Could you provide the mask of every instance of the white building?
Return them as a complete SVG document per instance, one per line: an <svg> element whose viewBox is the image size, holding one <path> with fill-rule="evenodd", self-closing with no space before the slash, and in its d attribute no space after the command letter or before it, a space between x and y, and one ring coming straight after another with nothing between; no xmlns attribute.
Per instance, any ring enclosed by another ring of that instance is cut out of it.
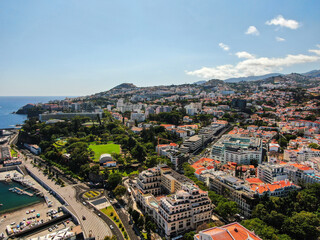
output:
<svg viewBox="0 0 320 240"><path fill-rule="evenodd" d="M153 218L161 233L165 235L166 239L171 239L193 229L209 220L212 214L212 205L207 192L201 190L192 183L192 181L185 177L173 171L165 166L161 167L151 168L140 173L137 179L136 189L134 192L134 196L143 209L143 211ZM172 193L162 198L158 200L153 196L163 193Z"/></svg>
<svg viewBox="0 0 320 240"><path fill-rule="evenodd" d="M110 154L108 154L104 153L106 154L101 154L99 161L100 165L104 166L105 167L116 167L116 160L115 162Z"/></svg>
<svg viewBox="0 0 320 240"><path fill-rule="evenodd" d="M288 161L292 161L299 162L307 161L311 158L316 157L320 157L320 150L316 149L312 149L306 146L304 146L298 149L288 149L284 150L284 160Z"/></svg>
<svg viewBox="0 0 320 240"><path fill-rule="evenodd" d="M38 145L32 144L34 145L30 145L25 143L24 146L31 152L36 155L39 155L41 153L41 149Z"/></svg>
<svg viewBox="0 0 320 240"><path fill-rule="evenodd" d="M247 165L252 164L252 161L256 161L260 164L262 160L262 142L260 138L246 137L240 137L236 135L224 135L213 145L212 150L212 158L222 162L223 163L231 162L235 162L239 164Z"/></svg>
<svg viewBox="0 0 320 240"><path fill-rule="evenodd" d="M257 177L263 181L264 182L268 183L272 183L276 181L280 181L283 180L288 179L287 173L286 173L284 165L276 164L260 164L257 169Z"/></svg>
<svg viewBox="0 0 320 240"><path fill-rule="evenodd" d="M135 112L131 112L131 116L130 119L134 121L141 122L145 121L145 114L143 113Z"/></svg>

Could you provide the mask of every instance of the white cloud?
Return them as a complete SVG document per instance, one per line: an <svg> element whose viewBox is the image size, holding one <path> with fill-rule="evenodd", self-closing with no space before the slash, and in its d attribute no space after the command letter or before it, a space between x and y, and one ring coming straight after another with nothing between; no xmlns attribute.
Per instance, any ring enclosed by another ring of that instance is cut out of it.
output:
<svg viewBox="0 0 320 240"><path fill-rule="evenodd" d="M258 30L255 26L249 26L249 27L245 33L245 34L254 35L258 36L260 34Z"/></svg>
<svg viewBox="0 0 320 240"><path fill-rule="evenodd" d="M320 44L315 45L319 48L320 48Z"/></svg>
<svg viewBox="0 0 320 240"><path fill-rule="evenodd" d="M241 61L234 65L229 64L225 65L221 65L216 67L203 67L200 69L193 71L186 71L186 74L203 78L215 78L224 80L229 78L238 77L257 76L271 73L279 71L282 71L284 67L311 62L315 62L320 60L320 56L300 54L294 55L290 54L282 58L271 58L265 57L246 59ZM309 50L313 53L314 51Z"/></svg>
<svg viewBox="0 0 320 240"><path fill-rule="evenodd" d="M301 25L295 20L290 19L286 19L281 15L277 16L277 17L266 22L267 25L274 25L278 26L285 27L292 29L296 29Z"/></svg>
<svg viewBox="0 0 320 240"><path fill-rule="evenodd" d="M318 55L320 55L320 49L311 49L307 51L314 53Z"/></svg>
<svg viewBox="0 0 320 240"><path fill-rule="evenodd" d="M285 39L280 37L276 37L276 39L275 37L276 41L280 42L287 41Z"/></svg>
<svg viewBox="0 0 320 240"><path fill-rule="evenodd" d="M234 54L239 58L242 58L251 59L255 58L254 55L251 54L247 52L243 51L242 52L238 52Z"/></svg>
<svg viewBox="0 0 320 240"><path fill-rule="evenodd" d="M219 47L223 49L225 51L229 51L230 49L231 48L227 45L223 43L219 43Z"/></svg>

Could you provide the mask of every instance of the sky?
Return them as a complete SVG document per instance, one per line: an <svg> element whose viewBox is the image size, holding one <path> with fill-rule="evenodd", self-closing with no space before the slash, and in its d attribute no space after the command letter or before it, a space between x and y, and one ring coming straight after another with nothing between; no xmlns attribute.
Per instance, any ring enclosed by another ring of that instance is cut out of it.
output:
<svg viewBox="0 0 320 240"><path fill-rule="evenodd" d="M14 1L0 1L0 96L82 96L104 91L124 82L132 83L138 86L149 86L191 83L202 80L217 79L223 80L234 77L256 76L271 73L287 73L296 72L301 73L320 68L320 1L316 0L303 1L299 0L173 0L119 0L115 1L103 0L18 0Z"/></svg>

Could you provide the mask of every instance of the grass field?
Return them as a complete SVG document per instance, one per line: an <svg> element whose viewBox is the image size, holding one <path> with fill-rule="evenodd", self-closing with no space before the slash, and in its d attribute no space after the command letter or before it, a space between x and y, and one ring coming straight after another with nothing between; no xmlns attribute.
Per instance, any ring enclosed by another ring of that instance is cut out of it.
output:
<svg viewBox="0 0 320 240"><path fill-rule="evenodd" d="M120 145L111 143L109 144L95 145L91 144L89 147L94 153L94 161L99 161L101 154L106 153L110 153L108 154L115 153L120 153Z"/></svg>
<svg viewBox="0 0 320 240"><path fill-rule="evenodd" d="M11 148L10 150L12 158L13 157L17 157L18 156L17 152L13 149Z"/></svg>

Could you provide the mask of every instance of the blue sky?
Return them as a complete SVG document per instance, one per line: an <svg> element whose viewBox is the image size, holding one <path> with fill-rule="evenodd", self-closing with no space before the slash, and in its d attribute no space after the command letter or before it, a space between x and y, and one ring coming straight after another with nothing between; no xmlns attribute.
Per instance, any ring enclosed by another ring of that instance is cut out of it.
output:
<svg viewBox="0 0 320 240"><path fill-rule="evenodd" d="M218 1L172 0L117 1L97 0L34 0L0 1L0 96L13 96L73 96L86 95L107 90L123 82L130 82L140 86L150 86L164 84L180 84L215 78L223 79L274 72L288 73L293 72L305 72L315 69L320 69L320 1L272 0L222 0Z"/></svg>

